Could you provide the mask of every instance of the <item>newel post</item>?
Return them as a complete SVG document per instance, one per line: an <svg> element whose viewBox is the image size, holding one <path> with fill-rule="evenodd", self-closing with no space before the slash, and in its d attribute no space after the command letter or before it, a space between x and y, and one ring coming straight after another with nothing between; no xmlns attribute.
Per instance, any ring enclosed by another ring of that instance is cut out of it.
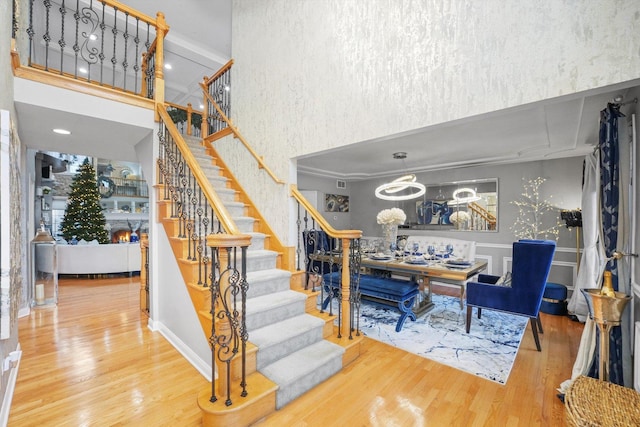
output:
<svg viewBox="0 0 640 427"><path fill-rule="evenodd" d="M187 135L191 136L192 134L192 128L191 130L192 122L192 117L193 111L192 104L188 102L187 107Z"/></svg>
<svg viewBox="0 0 640 427"><path fill-rule="evenodd" d="M341 288L341 305L342 321L340 324L340 329L339 333L341 337L350 336L351 320L351 283L350 260L350 246L351 240L347 238L342 238L342 265Z"/></svg>
<svg viewBox="0 0 640 427"><path fill-rule="evenodd" d="M156 108L156 121L159 121L157 110L158 104L164 104L165 98L164 69L164 39L169 29L168 25L166 23L164 15L162 12L158 12L156 16L156 40L155 63L154 99Z"/></svg>
<svg viewBox="0 0 640 427"><path fill-rule="evenodd" d="M208 92L208 79L205 75L203 78L203 87L204 85L203 91L204 91L203 95L204 101L203 99L204 111L202 112L201 131L201 138L205 138L209 136L207 126L208 120L209 102L205 92Z"/></svg>

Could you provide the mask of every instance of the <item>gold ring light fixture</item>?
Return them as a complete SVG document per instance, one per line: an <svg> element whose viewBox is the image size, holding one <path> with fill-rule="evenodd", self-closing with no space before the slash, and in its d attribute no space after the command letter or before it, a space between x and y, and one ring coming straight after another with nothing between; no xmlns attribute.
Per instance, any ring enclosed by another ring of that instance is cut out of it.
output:
<svg viewBox="0 0 640 427"><path fill-rule="evenodd" d="M406 174L390 182L385 183L377 187L375 191L376 197L385 200L395 201L406 200L417 198L425 194L426 190L425 186L422 184L417 182L415 174ZM407 154L406 152L398 152L393 154L393 158L403 160L403 164ZM409 188L410 192L406 192Z"/></svg>

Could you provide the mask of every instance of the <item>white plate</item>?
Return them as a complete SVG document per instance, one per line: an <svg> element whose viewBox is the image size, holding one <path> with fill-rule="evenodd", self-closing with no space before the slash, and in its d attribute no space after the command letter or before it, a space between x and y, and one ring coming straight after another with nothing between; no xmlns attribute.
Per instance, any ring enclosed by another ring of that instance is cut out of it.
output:
<svg viewBox="0 0 640 427"><path fill-rule="evenodd" d="M369 255L370 259L375 260L388 260L392 259L392 257L388 255L381 255L383 256L377 255Z"/></svg>

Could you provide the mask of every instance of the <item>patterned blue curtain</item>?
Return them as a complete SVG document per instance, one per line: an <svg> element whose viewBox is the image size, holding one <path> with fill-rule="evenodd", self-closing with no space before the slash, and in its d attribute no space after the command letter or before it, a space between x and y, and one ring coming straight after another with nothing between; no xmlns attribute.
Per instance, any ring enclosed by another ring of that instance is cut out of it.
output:
<svg viewBox="0 0 640 427"><path fill-rule="evenodd" d="M625 117L619 110L619 104L608 104L606 108L601 111L599 140L601 192L602 236L603 244L607 258L611 257L617 246L618 234L619 199L619 152L618 129L618 117ZM624 383L622 367L622 337L620 325L611 329L610 338L610 372L609 379L613 383L622 385ZM604 270L611 271L614 290L618 291L618 269L617 260L610 260ZM589 376L598 377L598 355L597 353Z"/></svg>

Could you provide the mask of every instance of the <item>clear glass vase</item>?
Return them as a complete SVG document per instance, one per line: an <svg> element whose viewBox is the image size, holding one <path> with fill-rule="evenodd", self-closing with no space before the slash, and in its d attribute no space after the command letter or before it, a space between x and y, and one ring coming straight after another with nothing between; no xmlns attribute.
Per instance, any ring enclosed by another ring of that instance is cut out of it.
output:
<svg viewBox="0 0 640 427"><path fill-rule="evenodd" d="M382 224L382 235L384 244L383 245L383 251L385 254L392 255L392 246L395 251L397 243L398 224Z"/></svg>

